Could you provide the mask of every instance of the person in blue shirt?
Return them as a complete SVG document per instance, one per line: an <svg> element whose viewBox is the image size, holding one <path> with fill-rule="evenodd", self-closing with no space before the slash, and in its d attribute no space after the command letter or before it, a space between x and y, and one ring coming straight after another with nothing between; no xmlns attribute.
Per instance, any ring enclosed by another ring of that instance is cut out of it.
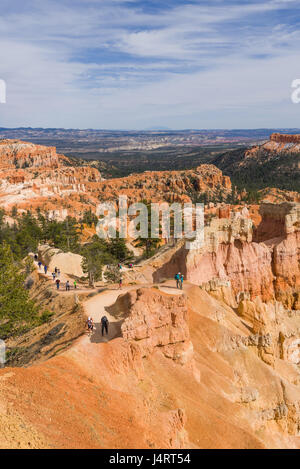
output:
<svg viewBox="0 0 300 469"><path fill-rule="evenodd" d="M176 282L176 287L179 288L180 284L179 286L180 282L180 272L176 274L174 278L175 278Z"/></svg>

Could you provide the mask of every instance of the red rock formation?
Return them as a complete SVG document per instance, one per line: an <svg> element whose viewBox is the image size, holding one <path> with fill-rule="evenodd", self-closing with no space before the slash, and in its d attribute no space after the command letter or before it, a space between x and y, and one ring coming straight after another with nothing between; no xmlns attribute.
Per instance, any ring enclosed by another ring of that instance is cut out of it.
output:
<svg viewBox="0 0 300 469"><path fill-rule="evenodd" d="M0 205L7 209L11 209L14 205L23 210L40 208L44 211L51 211L68 209L68 215L79 217L88 209L96 210L99 200L103 201L108 200L117 201L120 195L127 195L129 203L145 200L156 202L165 201L170 203L177 202L182 203L191 201L190 194L205 193L210 197L217 196L222 190L224 197L231 193L231 182L229 177L223 175L221 171L212 165L202 165L194 170L183 171L148 172L141 174L137 174L124 178L102 181L101 175L97 169L89 166L74 167L69 159L62 155L58 155L54 147L49 148L19 141L5 140L0 143L0 182L2 182L2 190L0 194Z"/></svg>
<svg viewBox="0 0 300 469"><path fill-rule="evenodd" d="M41 167L47 167L56 168L69 160L65 157L57 154L55 147L46 147L16 140L2 140L0 143L0 167L4 164L5 167L24 168L32 167L36 168Z"/></svg>
<svg viewBox="0 0 300 469"><path fill-rule="evenodd" d="M270 137L270 141L278 143L282 143L286 144L287 143L300 144L300 135L293 135L285 134L273 133Z"/></svg>
<svg viewBox="0 0 300 469"><path fill-rule="evenodd" d="M102 182L97 189L99 198L107 200L117 200L120 194L127 195L129 203L145 200L156 202L165 201L170 203L175 202L191 202L189 195L192 192L197 193L205 193L210 197L217 195L221 190L225 196L231 193L231 182L229 177L223 175L221 171L212 165L202 165L194 170L182 171L159 171L161 172L148 171L140 174L136 174L123 178L107 180Z"/></svg>
<svg viewBox="0 0 300 469"><path fill-rule="evenodd" d="M231 219L221 219L213 218L204 231L204 245L198 248L187 250L185 242L179 242L177 246L146 263L143 269L139 269L135 278L133 273L128 274L128 281L134 281L143 282L152 279L156 282L173 277L179 271L183 273L186 280L198 285L202 285L216 278L230 282L236 296L243 292L247 292L251 299L261 297L263 301L267 301L277 299L283 301L285 305L291 308L296 308L298 304L299 281L300 277L299 267L300 255L300 215L299 204L262 204L260 211L262 221L254 233L255 237L252 241L252 220L237 213L232 215Z"/></svg>
<svg viewBox="0 0 300 469"><path fill-rule="evenodd" d="M99 343L85 337L75 342L72 348L46 362L29 367L0 370L0 447L41 448L150 448L154 449L207 448L299 448L299 392L300 375L297 365L300 359L297 350L297 334L300 319L295 315L286 319L284 310L280 311L273 305L265 305L258 301L243 300L237 312L198 287L189 287L186 291L187 300L163 295L159 291L142 289L138 295L124 296L119 299L115 313L121 317L125 312L124 334L129 337L118 337L107 343ZM175 340L191 340L194 348L194 359L201 372L201 382L197 381L186 366L182 366L167 357L165 353L165 331L161 336L160 326L170 332L176 328ZM145 351L141 360L143 370L137 373L138 361L128 359L130 349ZM190 330L181 334L179 321L183 321L188 308ZM174 309L175 318L170 317Z"/></svg>
<svg viewBox="0 0 300 469"><path fill-rule="evenodd" d="M218 211L218 217L221 218L228 218L229 220L231 211L230 209L230 205L229 207L228 205L224 207L220 207Z"/></svg>
<svg viewBox="0 0 300 469"><path fill-rule="evenodd" d="M165 356L183 364L189 362L191 363L193 358L193 348L190 341L188 324L187 307L185 298L181 296L175 297L150 289L139 289L126 294L128 298L124 299L126 303L130 305L129 309L129 313L122 326L122 335L127 342L135 344L137 346L142 357L147 357L153 353L155 348L159 348Z"/></svg>
<svg viewBox="0 0 300 469"><path fill-rule="evenodd" d="M191 282L199 285L215 278L228 279L231 283L233 290L236 295L240 292L245 291L249 292L252 298L259 296L266 302L274 297L273 282L274 277L272 271L272 257L270 251L265 245L237 241L232 244L220 244L216 252L208 252L204 254L198 254L188 253L187 256L186 278Z"/></svg>

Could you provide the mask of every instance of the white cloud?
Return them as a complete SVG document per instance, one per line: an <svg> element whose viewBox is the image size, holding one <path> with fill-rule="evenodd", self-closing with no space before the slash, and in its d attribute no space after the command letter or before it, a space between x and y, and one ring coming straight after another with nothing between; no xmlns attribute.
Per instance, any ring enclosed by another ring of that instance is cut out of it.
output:
<svg viewBox="0 0 300 469"><path fill-rule="evenodd" d="M156 124L180 127L207 127L205 117L214 127L245 126L266 120L264 125L274 126L281 119L280 127L292 125L297 111L289 101L289 85L298 75L297 65L300 36L297 25L282 20L278 23L267 15L283 8L295 8L298 2L273 0L245 5L229 5L222 1L212 2L208 5L186 4L155 14L143 11L138 2L98 1L59 3L45 1L37 3L29 12L10 12L0 17L0 78L7 81L7 104L0 107L1 125L13 126L17 125L113 128L150 126ZM264 15L263 24L258 20Z"/></svg>

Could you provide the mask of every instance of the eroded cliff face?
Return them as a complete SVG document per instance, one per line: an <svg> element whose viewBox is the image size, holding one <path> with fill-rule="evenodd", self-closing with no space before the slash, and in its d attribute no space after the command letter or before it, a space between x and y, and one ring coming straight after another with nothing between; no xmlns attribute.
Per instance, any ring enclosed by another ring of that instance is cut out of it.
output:
<svg viewBox="0 0 300 469"><path fill-rule="evenodd" d="M143 200L150 200L154 202L191 202L190 195L206 193L209 197L219 195L222 191L224 198L231 193L231 182L229 177L223 175L221 171L212 165L202 165L194 170L182 171L147 172L123 178L103 181L101 175L97 169L88 165L84 166L73 166L70 159L62 155L57 154L55 147L46 147L24 142L11 140L2 140L0 144L0 205L8 211L15 205L20 210L35 210L39 208L50 213L54 218L63 219L68 215L80 217L86 209L92 209L95 213L99 200L117 202L120 195L127 195L129 204Z"/></svg>
<svg viewBox="0 0 300 469"><path fill-rule="evenodd" d="M295 314L286 321L284 310L271 304L267 305L257 300L241 299L237 313L227 302L230 297L230 286L214 284L212 291L189 285L182 296L164 293L154 288L141 288L122 295L108 310L121 322L121 335L107 343L82 339L66 352L44 363L28 368L0 370L0 426L11 430L0 434L0 447L111 448L300 448L300 389L299 354L296 337L299 333L299 319Z"/></svg>
<svg viewBox="0 0 300 469"><path fill-rule="evenodd" d="M254 147L247 152L246 153L246 158L255 157L259 149L271 153L298 153L300 150L300 135L293 135L285 134L273 133L270 137L269 141L265 142L263 145Z"/></svg>
<svg viewBox="0 0 300 469"><path fill-rule="evenodd" d="M204 237L204 245L199 249L187 250L182 242L172 254L159 265L159 260L148 262L152 265L154 281L159 281L167 278L171 278L179 271L184 274L185 278L192 283L201 285L216 278L226 281L230 281L233 291L236 296L243 292L247 292L252 299L259 297L264 301L279 299L289 308L297 308L299 293L299 264L300 234L299 227L300 213L299 204L291 203L285 203L280 205L272 204L262 204L260 208L261 221L258 227L253 230L253 224L249 216L241 214L233 214L227 219L215 219L205 228Z"/></svg>
<svg viewBox="0 0 300 469"><path fill-rule="evenodd" d="M286 144L291 143L296 144L300 144L300 135L287 134L273 133L270 137L270 141L272 141L278 143L282 143Z"/></svg>
<svg viewBox="0 0 300 469"><path fill-rule="evenodd" d="M193 170L181 171L149 171L139 174L134 174L124 178L108 180L103 182L99 187L99 195L106 200L117 200L120 194L127 195L129 203L137 202L143 200L150 200L153 202L191 202L190 193L199 194L205 193L209 196L212 197L222 192L225 198L230 194L232 189L230 178L226 176L218 169L214 166L204 164Z"/></svg>
<svg viewBox="0 0 300 469"><path fill-rule="evenodd" d="M67 297L69 308L64 317L56 316L48 342L26 337L21 344L31 348L30 364L36 352L41 362L48 355L51 359L27 368L7 368L0 371L0 447L103 448L300 448L300 323L299 272L300 212L298 204L261 204L260 221L255 230L247 209L232 214L223 206L205 228L203 247L187 251L184 240L171 248L167 246L153 258L124 273L124 284L131 283L127 293L120 295L115 303L106 305L104 310L116 320L117 335L106 344L100 339L100 324L96 323L96 334L72 341L82 333L84 325L80 312L77 322L72 308L78 301L77 295ZM115 196L119 190L128 191L132 198L166 189L170 197L184 197L186 171L178 173L153 173L148 185L147 174L132 177L122 190L121 181L111 190L109 181L86 181L92 175L83 168L84 193L88 194L87 187L93 188L93 194L106 192L107 197ZM49 188L64 207L63 186L55 193L50 178L60 174L65 185L76 184L77 168L63 167L43 169L36 179ZM205 176L198 167L199 185L195 179L187 178L196 187L214 189L220 173L213 177L205 168ZM67 304L64 297L48 295L47 285L38 288L47 302L63 309ZM184 294L174 288L174 276L179 270L185 275ZM26 193L24 184L17 195L23 198ZM57 342L53 341L53 326L59 335ZM22 168L25 180L32 169ZM173 279L155 286L151 284ZM152 285L146 288L136 283Z"/></svg>
<svg viewBox="0 0 300 469"><path fill-rule="evenodd" d="M124 299L129 306L128 315L124 321L121 328L125 341L136 346L142 358L150 356L156 348L159 348L163 355L183 365L188 363L191 366L193 359L193 346L190 339L188 323L188 315L186 299L182 296L174 297L155 290L147 289L139 289L125 294L129 297Z"/></svg>
<svg viewBox="0 0 300 469"><path fill-rule="evenodd" d="M0 142L0 206L9 211L13 206L17 206L18 210L35 210L39 208L50 213L54 218L63 219L68 215L75 215L84 211L90 203L96 204L97 199L91 195L93 184L102 181L101 175L97 169L88 166L80 167L73 167L71 161L63 155L57 155L55 147L47 147L19 141L5 140Z"/></svg>
<svg viewBox="0 0 300 469"><path fill-rule="evenodd" d="M46 147L16 140L2 140L0 143L0 169L16 169L32 167L36 168L43 167L58 168L63 162L67 162L67 158L56 153L55 147Z"/></svg>

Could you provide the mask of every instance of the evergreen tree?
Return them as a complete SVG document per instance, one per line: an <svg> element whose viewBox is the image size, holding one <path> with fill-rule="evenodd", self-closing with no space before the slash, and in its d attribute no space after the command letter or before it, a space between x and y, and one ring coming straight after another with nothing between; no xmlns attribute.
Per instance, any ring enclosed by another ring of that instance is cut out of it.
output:
<svg viewBox="0 0 300 469"><path fill-rule="evenodd" d="M112 256L119 262L123 262L130 256L130 252L127 247L126 244L125 240L122 238L111 238L109 242L107 248Z"/></svg>
<svg viewBox="0 0 300 469"><path fill-rule="evenodd" d="M140 247L145 249L145 256L147 259L153 256L158 247L160 242L160 238L152 238L151 235L151 204L145 201L142 202L147 205L148 215L148 233L147 237L144 238L140 237L138 238L136 246ZM161 235L161 225L159 225L159 231L158 235Z"/></svg>
<svg viewBox="0 0 300 469"><path fill-rule="evenodd" d="M15 261L10 246L6 243L0 244L0 338L4 339L25 330L31 326L37 318L37 313L33 301L30 300L28 292L24 287L25 278L20 269L20 265Z"/></svg>
<svg viewBox="0 0 300 469"><path fill-rule="evenodd" d="M91 243L88 243L83 246L80 253L83 257L82 268L83 268L83 272L88 274L89 278L89 282L91 286L94 286L94 282L102 278L102 272L103 266L107 264L114 263L115 259L109 251L108 247L108 243L104 240L100 239L95 235Z"/></svg>

